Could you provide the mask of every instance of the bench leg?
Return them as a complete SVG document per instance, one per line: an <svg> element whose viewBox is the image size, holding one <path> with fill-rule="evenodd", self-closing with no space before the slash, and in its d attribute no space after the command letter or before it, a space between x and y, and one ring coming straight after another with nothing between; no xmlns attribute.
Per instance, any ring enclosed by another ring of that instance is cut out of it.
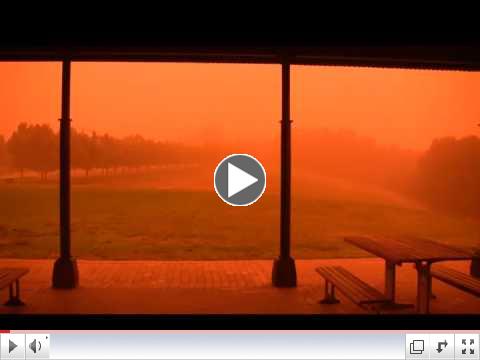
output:
<svg viewBox="0 0 480 360"><path fill-rule="evenodd" d="M320 301L321 304L336 304L340 302L335 296L335 286L329 282L325 280L325 292L324 297L325 298Z"/></svg>
<svg viewBox="0 0 480 360"><path fill-rule="evenodd" d="M430 290L430 299L435 299L438 297L434 294L433 289L433 278L431 277L429 282Z"/></svg>
<svg viewBox="0 0 480 360"><path fill-rule="evenodd" d="M360 307L368 312L372 313L372 312L378 315L381 315L382 313L382 306L386 305L386 303L380 303L376 304L360 304Z"/></svg>
<svg viewBox="0 0 480 360"><path fill-rule="evenodd" d="M3 305L8 306L21 306L25 305L20 299L20 284L18 278L15 282L15 288L12 282L9 287L9 300Z"/></svg>

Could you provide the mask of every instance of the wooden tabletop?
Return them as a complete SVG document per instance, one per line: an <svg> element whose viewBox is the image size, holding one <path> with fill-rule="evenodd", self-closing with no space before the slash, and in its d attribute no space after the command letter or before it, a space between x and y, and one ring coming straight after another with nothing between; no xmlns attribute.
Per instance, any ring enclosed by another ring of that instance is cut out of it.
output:
<svg viewBox="0 0 480 360"><path fill-rule="evenodd" d="M440 243L424 238L408 236L396 237L377 236L373 237L365 236L347 236L345 241L350 243L390 262L398 264L405 262L419 262L424 261L432 263L437 261L458 260L468 260L473 258L473 253L467 250L456 248L456 247Z"/></svg>

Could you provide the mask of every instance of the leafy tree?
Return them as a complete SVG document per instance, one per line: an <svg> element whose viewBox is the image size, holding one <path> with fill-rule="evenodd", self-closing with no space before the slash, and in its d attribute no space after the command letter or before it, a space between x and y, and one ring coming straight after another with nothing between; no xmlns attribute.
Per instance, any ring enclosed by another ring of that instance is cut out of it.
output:
<svg viewBox="0 0 480 360"><path fill-rule="evenodd" d="M25 123L20 123L17 128L13 133L7 143L7 149L9 153L12 160L12 164L15 169L19 170L22 177L25 169L28 168L30 152L29 147L29 136L28 125Z"/></svg>
<svg viewBox="0 0 480 360"><path fill-rule="evenodd" d="M71 145L72 167L84 170L87 177L90 171L91 170L96 167L97 148L96 141L96 136L94 132L91 137L87 134L78 132L72 129L71 136Z"/></svg>
<svg viewBox="0 0 480 360"><path fill-rule="evenodd" d="M434 140L430 148L420 160L416 180L416 188L418 196L434 207L444 210L469 215L478 216L480 212L480 139L475 136L458 139L451 137Z"/></svg>
<svg viewBox="0 0 480 360"><path fill-rule="evenodd" d="M116 158L115 153L115 139L108 134L104 134L103 136L99 138L98 145L99 143L100 162L100 166L104 171L105 174L108 174L108 170L114 167L115 162Z"/></svg>
<svg viewBox="0 0 480 360"><path fill-rule="evenodd" d="M7 146L14 168L20 170L22 176L25 169L36 171L40 173L42 179L46 178L48 173L58 168L58 137L48 125L28 125L22 122L17 128L8 141Z"/></svg>
<svg viewBox="0 0 480 360"><path fill-rule="evenodd" d="M48 172L50 172L58 169L59 163L59 138L48 125L35 125L30 127L31 136L30 139L30 147L31 151L30 156L29 168L40 173L42 179L46 179Z"/></svg>
<svg viewBox="0 0 480 360"><path fill-rule="evenodd" d="M84 170L87 177L92 169L103 169L106 175L111 168L115 171L119 167L136 169L154 166L177 164L189 162L193 159L199 159L198 149L177 144L164 143L147 139L139 135L130 136L122 139L116 138L108 134L97 135L94 131L91 135L71 129L71 154L72 168ZM6 144L7 150L12 160L13 167L21 171L22 176L25 169L36 171L41 174L42 180L50 172L58 169L59 157L59 137L48 125L29 125L21 122ZM2 146L3 137L0 141L0 162Z"/></svg>
<svg viewBox="0 0 480 360"><path fill-rule="evenodd" d="M5 167L7 167L8 163L7 158L8 158L7 153L7 149L5 139L2 134L1 136L0 134L0 168Z"/></svg>

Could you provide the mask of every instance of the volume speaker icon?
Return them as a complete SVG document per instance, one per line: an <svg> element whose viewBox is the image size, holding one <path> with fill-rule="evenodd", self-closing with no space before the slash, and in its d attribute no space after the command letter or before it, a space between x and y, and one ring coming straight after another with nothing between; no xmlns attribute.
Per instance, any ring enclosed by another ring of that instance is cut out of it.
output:
<svg viewBox="0 0 480 360"><path fill-rule="evenodd" d="M34 339L29 345L29 347L33 352L35 354L39 351L41 350L41 342Z"/></svg>

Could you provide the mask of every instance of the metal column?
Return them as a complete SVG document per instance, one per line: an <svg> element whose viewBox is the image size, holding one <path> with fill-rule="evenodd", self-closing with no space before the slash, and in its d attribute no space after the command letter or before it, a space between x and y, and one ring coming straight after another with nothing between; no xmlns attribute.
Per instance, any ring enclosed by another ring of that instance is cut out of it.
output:
<svg viewBox="0 0 480 360"><path fill-rule="evenodd" d="M70 205L70 129L71 125L70 112L70 76L71 64L70 60L64 60L62 64L62 106L60 124L60 256L54 264L53 277L52 284L54 288L73 288L77 287L79 282L78 271L76 260L71 257Z"/></svg>
<svg viewBox="0 0 480 360"><path fill-rule="evenodd" d="M272 282L275 287L295 287L297 283L296 269L294 260L291 256L291 231L290 227L291 221L291 130L290 107L290 65L287 61L282 64L282 109L281 132L281 196L280 229L280 256L274 262L272 274Z"/></svg>

